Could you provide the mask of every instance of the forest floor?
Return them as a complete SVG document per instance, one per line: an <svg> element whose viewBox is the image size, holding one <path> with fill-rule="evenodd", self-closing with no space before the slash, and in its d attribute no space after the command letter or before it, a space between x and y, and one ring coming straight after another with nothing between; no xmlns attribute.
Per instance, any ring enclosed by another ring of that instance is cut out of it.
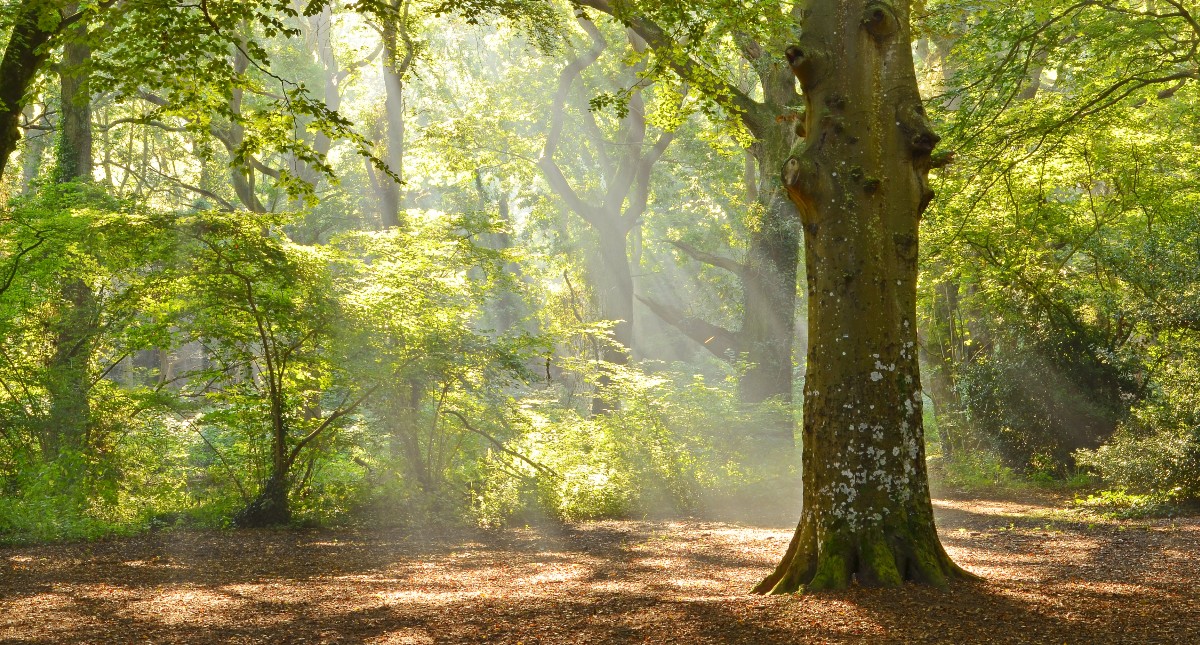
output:
<svg viewBox="0 0 1200 645"><path fill-rule="evenodd" d="M759 597L746 591L772 567L790 539L790 526L698 521L616 521L502 531L462 530L442 534L390 531L172 531L103 542L0 549L0 642L121 643L357 642L403 644L444 643L1041 643L1200 643L1200 517L1150 520L1107 520L1063 510L1065 500L1044 494L1020 498L945 494L935 500L941 534L951 557L984 580L959 583L946 592L910 585L898 590L851 589L846 592L813 596Z"/></svg>

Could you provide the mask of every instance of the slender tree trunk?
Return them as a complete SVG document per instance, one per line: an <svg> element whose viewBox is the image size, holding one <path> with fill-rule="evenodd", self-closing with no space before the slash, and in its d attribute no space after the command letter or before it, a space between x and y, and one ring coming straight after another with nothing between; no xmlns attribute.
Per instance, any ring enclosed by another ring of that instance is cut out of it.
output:
<svg viewBox="0 0 1200 645"><path fill-rule="evenodd" d="M921 345L923 358L929 370L926 376L930 396L935 406L943 454L950 459L958 446L955 437L953 416L960 408L956 385L960 367L965 359L965 346L960 327L958 285L956 281L951 280L937 284L934 289L930 324L926 327L925 338Z"/></svg>
<svg viewBox="0 0 1200 645"><path fill-rule="evenodd" d="M292 464L292 456L289 451L287 423L282 378L276 371L281 367L270 356L270 343L264 338L264 352L268 352L265 376L267 380L271 428L271 470L257 496L232 518L234 525L245 527L262 527L288 524L291 520L289 493L289 474Z"/></svg>
<svg viewBox="0 0 1200 645"><path fill-rule="evenodd" d="M919 218L933 195L927 181L931 151L938 141L926 119L917 88L910 45L908 1L840 0L810 5L799 45L788 49L787 56L802 85L807 108L806 141L784 165L783 182L800 211L805 233L810 337L804 407L803 450L803 511L796 533L778 568L754 589L758 592L784 593L846 587L853 578L865 585L895 586L908 579L943 586L949 579L965 575L947 556L936 533L926 474L915 322Z"/></svg>
<svg viewBox="0 0 1200 645"><path fill-rule="evenodd" d="M388 167L401 181L385 176L380 177L381 222L385 228L400 227L403 222L402 214L405 207L403 180L404 174L405 123L404 114L404 77L413 59L413 50L407 33L407 2L397 2L393 0L392 5L395 16L382 24L383 56L383 77L385 89L385 115L387 126L387 145L386 156Z"/></svg>
<svg viewBox="0 0 1200 645"><path fill-rule="evenodd" d="M98 317L98 302L91 285L77 276L63 276L60 310L52 321L54 352L48 367L47 390L51 402L43 442L46 459L57 459L62 451L80 452L85 448L90 421L91 362L93 358ZM90 181L92 173L92 134L88 71L91 50L85 42L86 26L81 25L73 30L72 38L65 44L60 70L61 106L58 147L58 177L62 182Z"/></svg>
<svg viewBox="0 0 1200 645"><path fill-rule="evenodd" d="M239 200L249 211L257 213L264 213L268 210L258 197L256 190L255 170L250 168L235 167L231 168L230 181ZM229 132L230 148L231 153L243 143L245 135L244 126L235 120L231 125ZM230 94L229 107L232 114L241 114L244 91L240 88L234 88ZM233 68L235 73L239 75L244 74L249 67L249 58L238 49L233 55Z"/></svg>

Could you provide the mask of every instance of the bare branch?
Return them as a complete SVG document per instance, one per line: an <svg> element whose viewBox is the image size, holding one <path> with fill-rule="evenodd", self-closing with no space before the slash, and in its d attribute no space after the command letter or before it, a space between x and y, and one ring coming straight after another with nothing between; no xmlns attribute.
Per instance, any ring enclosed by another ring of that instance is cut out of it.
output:
<svg viewBox="0 0 1200 645"><path fill-rule="evenodd" d="M702 251L686 243L679 241L671 240L668 242L697 261L729 271L740 277L744 277L749 270L746 265L731 259Z"/></svg>
<svg viewBox="0 0 1200 645"><path fill-rule="evenodd" d="M662 320L678 330L686 336L699 344L719 359L726 361L736 360L740 344L737 334L721 327L687 315L676 308L639 295L637 298Z"/></svg>

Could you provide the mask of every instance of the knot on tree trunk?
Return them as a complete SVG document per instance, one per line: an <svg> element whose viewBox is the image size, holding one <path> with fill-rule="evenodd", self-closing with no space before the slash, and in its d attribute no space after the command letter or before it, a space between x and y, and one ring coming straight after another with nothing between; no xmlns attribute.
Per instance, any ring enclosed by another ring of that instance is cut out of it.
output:
<svg viewBox="0 0 1200 645"><path fill-rule="evenodd" d="M817 73L821 57L820 53L814 49L797 45L791 45L784 52L793 73L801 83L803 88L808 89L815 85L818 77Z"/></svg>
<svg viewBox="0 0 1200 645"><path fill-rule="evenodd" d="M866 5L862 22L864 27L876 41L883 41L899 31L899 21L893 7L884 2L874 0Z"/></svg>
<svg viewBox="0 0 1200 645"><path fill-rule="evenodd" d="M924 108L919 99L917 99L900 106L897 110L897 121L907 140L910 151L916 156L929 156L941 139L933 130Z"/></svg>

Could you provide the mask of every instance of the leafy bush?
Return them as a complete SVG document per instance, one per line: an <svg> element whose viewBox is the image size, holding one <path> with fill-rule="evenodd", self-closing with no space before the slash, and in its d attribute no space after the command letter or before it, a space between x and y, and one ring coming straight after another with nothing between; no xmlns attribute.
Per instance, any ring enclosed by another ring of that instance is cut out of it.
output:
<svg viewBox="0 0 1200 645"><path fill-rule="evenodd" d="M1112 434L1136 388L1124 368L1102 359L1097 352L1062 341L1050 344L1015 345L964 367L957 385L963 408L965 425L982 435L1008 466L1024 473L1048 473L1061 476L1071 469L1073 451L1095 446Z"/></svg>
<svg viewBox="0 0 1200 645"><path fill-rule="evenodd" d="M1191 362L1169 363L1159 378L1158 386L1150 398L1134 409L1130 417L1107 443L1094 450L1081 450L1076 453L1076 462L1097 472L1106 483L1119 489L1155 496L1160 499L1200 500L1200 387L1200 373Z"/></svg>
<svg viewBox="0 0 1200 645"><path fill-rule="evenodd" d="M797 461L791 450L770 452L766 457L750 440L765 415L779 412L765 408L745 409L738 403L732 382L716 386L682 371L662 370L651 373L638 368L604 366L611 371L612 381L605 395L621 405L609 413L588 418L560 404L552 391L526 397L511 412L507 423L521 432L511 444L511 453L492 451L480 467L481 479L473 501L479 521L490 525L543 513L565 521L635 516L692 514L732 505L733 498L745 503L767 499L777 506L782 485L793 484Z"/></svg>

